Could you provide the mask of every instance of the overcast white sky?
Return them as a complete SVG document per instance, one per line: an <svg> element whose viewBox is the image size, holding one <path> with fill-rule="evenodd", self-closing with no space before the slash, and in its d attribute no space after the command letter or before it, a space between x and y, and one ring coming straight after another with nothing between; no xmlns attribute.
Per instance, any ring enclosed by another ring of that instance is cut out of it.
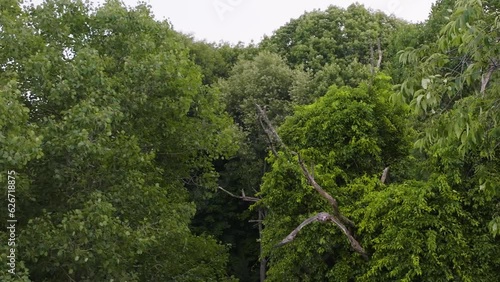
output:
<svg viewBox="0 0 500 282"><path fill-rule="evenodd" d="M198 39L205 39L211 42L218 42L222 41L236 43L240 41L248 43L253 39L256 43L261 40L264 34L269 35L292 18L297 18L306 11L310 11L314 9L324 9L330 5L346 7L355 2L361 3L370 8L392 14L412 22L422 22L428 17L432 3L436 0L360 0L356 1L346 0L246 0L145 0L150 4L157 19L161 20L168 19L177 31L192 34ZM127 6L135 6L138 0L123 0ZM34 3L39 3L43 0L35 0ZM93 2L100 3L100 0L94 0Z"/></svg>

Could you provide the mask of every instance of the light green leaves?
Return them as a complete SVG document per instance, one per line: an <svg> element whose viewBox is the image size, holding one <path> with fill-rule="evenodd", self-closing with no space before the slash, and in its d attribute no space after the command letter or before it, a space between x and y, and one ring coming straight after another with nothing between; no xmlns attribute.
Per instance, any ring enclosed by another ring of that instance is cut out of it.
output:
<svg viewBox="0 0 500 282"><path fill-rule="evenodd" d="M381 173L386 164L393 164L407 154L408 145L405 134L405 111L398 106L394 107L387 102L392 92L388 77L382 74L373 80L373 86L362 85L356 88L344 87L331 87L327 93L312 104L295 108L295 114L289 117L279 129L280 136L290 149L299 152L318 183L339 200L342 212L370 212L365 205L363 209L355 210L354 203L358 197L365 195L364 187L350 191L347 187L353 182L367 180L364 176ZM281 240L305 218L317 212L328 210L328 205L310 186L302 175L296 163L296 157L280 151L277 156L269 157L273 169L264 176L261 188L262 201L272 212L266 217L263 241L265 253L271 257L271 269L268 276L271 281L277 281L282 277L280 273L290 273L302 279L319 279L328 275L330 271L335 273L335 279L346 276L351 278L361 259L353 255L348 244L338 229L330 225L310 225L286 248L276 249L271 247ZM357 230L371 229L367 222L359 225ZM331 265L325 264L325 256L335 264ZM379 180L370 179L370 184L378 185ZM302 272L301 268L315 269L311 272ZM318 255L318 245L323 255Z"/></svg>

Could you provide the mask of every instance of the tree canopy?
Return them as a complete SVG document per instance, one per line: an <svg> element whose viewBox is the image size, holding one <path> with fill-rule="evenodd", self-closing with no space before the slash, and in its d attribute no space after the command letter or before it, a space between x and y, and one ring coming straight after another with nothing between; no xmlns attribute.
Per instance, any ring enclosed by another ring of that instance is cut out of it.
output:
<svg viewBox="0 0 500 282"><path fill-rule="evenodd" d="M0 7L0 183L6 188L2 194L10 211L0 213L3 223L16 216L15 245L10 230L0 230L2 281L422 281L497 281L500 276L500 71L500 7L497 0L437 0L426 22L413 24L357 4L312 11L290 21L255 45L204 42L174 30L170 22L155 20L150 7L143 2L128 8L119 0L109 0L98 6L82 0L47 0L36 6L27 1L1 0ZM15 252L15 273L7 266Z"/></svg>
<svg viewBox="0 0 500 282"><path fill-rule="evenodd" d="M166 281L225 280L226 250L211 237L193 235L189 229L190 218L195 214L195 206L190 202L185 183L190 182L206 186L215 185L216 173L211 161L234 154L236 147L231 141L237 132L214 89L203 87L200 72L189 58L189 50L180 42L168 23L153 20L148 7L143 5L127 10L119 1L109 1L97 10L80 1L47 1L42 5L19 9L15 1L1 13L16 19L2 25L2 71L1 78L5 85L2 90L2 152L2 168L19 171L18 195L19 241L20 263L24 263L32 281L66 280L77 281Z"/></svg>

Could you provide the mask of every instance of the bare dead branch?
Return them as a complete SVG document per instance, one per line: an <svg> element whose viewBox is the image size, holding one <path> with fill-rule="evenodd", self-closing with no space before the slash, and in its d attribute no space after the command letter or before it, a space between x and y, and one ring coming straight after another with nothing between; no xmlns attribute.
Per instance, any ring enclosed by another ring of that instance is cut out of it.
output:
<svg viewBox="0 0 500 282"><path fill-rule="evenodd" d="M305 220L287 236L279 243L275 247L279 247L289 243L293 241L301 229L315 221L326 222L330 216L327 212L322 212L318 214Z"/></svg>
<svg viewBox="0 0 500 282"><path fill-rule="evenodd" d="M339 227L341 231L345 234L349 241L352 248L364 258L367 260L369 259L367 254L365 250L361 246L357 240L353 237L351 233L341 221L336 217L325 212L321 212L316 215L305 220L278 244L274 247L280 247L293 241L299 232L306 226L316 221L324 223L328 221L332 222Z"/></svg>
<svg viewBox="0 0 500 282"><path fill-rule="evenodd" d="M299 159L299 164L302 170L303 174L306 178L308 182L321 196L327 200L332 207L334 215L340 218L341 221L345 224L353 228L355 228L355 224L351 220L344 216L340 213L337 200L334 198L317 183L312 175L308 170L305 164L299 155L298 157Z"/></svg>
<svg viewBox="0 0 500 282"><path fill-rule="evenodd" d="M374 67L375 69L374 54L374 48L372 42L370 45L370 65L371 75L374 76L375 72L375 71Z"/></svg>
<svg viewBox="0 0 500 282"><path fill-rule="evenodd" d="M272 138L272 134L264 125L261 117L259 115L259 121L261 125L262 129L263 128L269 143L269 145L274 156L277 156L277 152L274 146Z"/></svg>
<svg viewBox="0 0 500 282"><path fill-rule="evenodd" d="M303 161L299 156L299 164L302 170L304 175L307 179L310 185L324 198L328 201L333 208L336 213L338 213L338 205L337 201L316 182L314 178L308 170Z"/></svg>
<svg viewBox="0 0 500 282"><path fill-rule="evenodd" d="M351 231L346 228L336 217L330 215L329 220L336 224L347 237L349 241L352 248L358 253L366 260L369 260L369 257L367 253L361 245L354 237Z"/></svg>
<svg viewBox="0 0 500 282"><path fill-rule="evenodd" d="M383 57L383 53L381 47L381 43L380 36L377 40L378 54L377 69L380 69Z"/></svg>
<svg viewBox="0 0 500 282"><path fill-rule="evenodd" d="M380 181L383 185L384 184L387 178L389 170L389 167L386 167L383 171Z"/></svg>
<svg viewBox="0 0 500 282"><path fill-rule="evenodd" d="M494 71L498 68L497 63L496 61L492 61L488 68L487 72L486 73L482 75L481 82L481 87L480 94L484 95L487 86L489 82Z"/></svg>
<svg viewBox="0 0 500 282"><path fill-rule="evenodd" d="M270 136L271 140L274 139L281 145L286 148L286 146L282 141L280 137L274 128L274 127L267 116L266 112L264 111L260 105L256 104L256 106L259 112L259 116L264 122L267 126L268 127L263 127L264 131ZM263 124L260 125L264 126Z"/></svg>
<svg viewBox="0 0 500 282"><path fill-rule="evenodd" d="M258 202L260 200L259 198L246 196L242 190L242 196L238 196L230 192L219 186L218 189L222 190L223 191L232 197L240 199L244 201L251 202Z"/></svg>
<svg viewBox="0 0 500 282"><path fill-rule="evenodd" d="M267 131L265 127L264 129L266 132L270 131L274 136L274 137L280 144L282 146L293 154L298 156L298 162L302 170L303 174L316 191L323 197L328 201L333 208L335 214L339 214L338 204L336 200L328 193L317 183L298 153L291 150L285 145L272 125L267 116L264 110L258 105L256 105L259 111L261 119L267 124Z"/></svg>
<svg viewBox="0 0 500 282"><path fill-rule="evenodd" d="M340 213L337 200L334 198L315 181L314 177L307 168L299 153L296 152L288 148L281 139L268 118L264 110L260 106L256 104L260 117L265 123L268 129L262 128L267 132L273 135L274 139L286 150L292 154L298 156L298 163L302 171L308 182L322 197L326 199L333 209L333 215L324 212L308 219L301 224L281 242L278 246L283 245L293 240L299 231L304 227L312 222L317 221L323 222L329 220L337 225L347 237L353 249L367 259L369 258L366 253L358 241L354 238L352 230L347 228L346 225L350 226L351 228L355 228L355 223Z"/></svg>

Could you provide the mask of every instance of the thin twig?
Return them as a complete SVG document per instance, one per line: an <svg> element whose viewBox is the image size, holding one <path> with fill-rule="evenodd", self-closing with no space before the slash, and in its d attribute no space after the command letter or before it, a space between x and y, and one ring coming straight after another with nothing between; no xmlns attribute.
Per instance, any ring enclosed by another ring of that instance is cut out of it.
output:
<svg viewBox="0 0 500 282"><path fill-rule="evenodd" d="M230 192L219 186L218 188L226 193L231 196L235 198L236 198L249 202L257 202L261 199L255 197L251 197L247 196L243 193L242 193L243 195L242 196L238 196Z"/></svg>

